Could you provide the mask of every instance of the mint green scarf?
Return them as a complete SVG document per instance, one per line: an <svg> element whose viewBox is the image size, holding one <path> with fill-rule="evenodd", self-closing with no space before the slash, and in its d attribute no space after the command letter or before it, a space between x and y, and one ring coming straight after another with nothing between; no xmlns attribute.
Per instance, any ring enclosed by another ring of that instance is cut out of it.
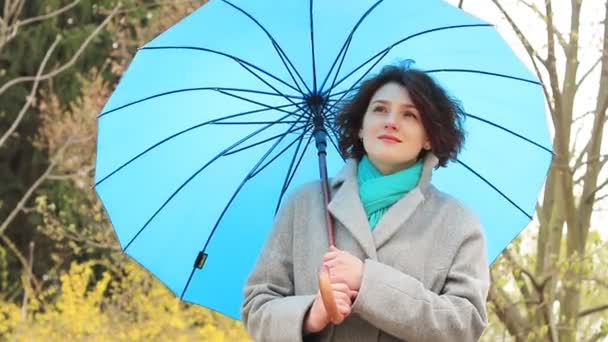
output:
<svg viewBox="0 0 608 342"><path fill-rule="evenodd" d="M410 191L418 185L421 176L424 162L420 160L413 165L400 171L388 175L384 175L371 163L366 154L359 163L358 168L358 172L359 194L369 221L370 226L373 231L382 217L390 207Z"/></svg>

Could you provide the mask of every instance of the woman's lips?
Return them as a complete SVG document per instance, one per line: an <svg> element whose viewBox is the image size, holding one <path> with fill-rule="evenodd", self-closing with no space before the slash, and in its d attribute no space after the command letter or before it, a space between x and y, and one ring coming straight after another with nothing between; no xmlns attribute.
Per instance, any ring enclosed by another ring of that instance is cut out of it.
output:
<svg viewBox="0 0 608 342"><path fill-rule="evenodd" d="M392 143L399 143L402 141L396 137L395 137L391 135L382 135L378 137L378 138L384 141Z"/></svg>

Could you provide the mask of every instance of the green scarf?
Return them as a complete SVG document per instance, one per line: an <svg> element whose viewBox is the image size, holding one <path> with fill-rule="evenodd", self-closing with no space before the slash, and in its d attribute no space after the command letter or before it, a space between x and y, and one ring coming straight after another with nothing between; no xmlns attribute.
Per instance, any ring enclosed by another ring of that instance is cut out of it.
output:
<svg viewBox="0 0 608 342"><path fill-rule="evenodd" d="M388 175L384 175L371 163L366 154L359 163L358 168L358 172L359 194L369 221L372 231L389 208L411 190L416 187L419 182L422 173L423 165L422 159L410 167Z"/></svg>

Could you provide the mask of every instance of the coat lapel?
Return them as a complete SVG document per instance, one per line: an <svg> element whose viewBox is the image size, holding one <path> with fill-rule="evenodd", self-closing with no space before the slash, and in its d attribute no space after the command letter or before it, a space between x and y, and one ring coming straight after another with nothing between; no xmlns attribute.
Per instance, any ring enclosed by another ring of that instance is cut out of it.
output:
<svg viewBox="0 0 608 342"><path fill-rule="evenodd" d="M332 188L337 188L331 201L328 206L330 213L350 232L361 247L368 258L377 259L376 249L373 236L363 207L359 197L358 188L358 183L356 175L357 163L350 159L342 171L332 182Z"/></svg>
<svg viewBox="0 0 608 342"><path fill-rule="evenodd" d="M360 245L366 255L371 258L377 260L377 250L385 243L399 230L415 211L418 206L424 201L424 191L430 184L433 168L438 164L438 158L430 152L425 159L423 170L418 186L412 190L389 209L382 218L372 233L366 214L360 199L357 175L357 161L351 158L337 177L333 179L331 185L333 189L337 189L328 207L331 214L346 227Z"/></svg>
<svg viewBox="0 0 608 342"><path fill-rule="evenodd" d="M419 205L424 201L424 196L423 191L430 183L432 173L432 169L436 166L438 161L437 157L432 154L428 154L424 162L423 171L418 186L413 189L391 207L389 209L380 220L373 233L376 248L380 248L385 243L398 231L411 216Z"/></svg>

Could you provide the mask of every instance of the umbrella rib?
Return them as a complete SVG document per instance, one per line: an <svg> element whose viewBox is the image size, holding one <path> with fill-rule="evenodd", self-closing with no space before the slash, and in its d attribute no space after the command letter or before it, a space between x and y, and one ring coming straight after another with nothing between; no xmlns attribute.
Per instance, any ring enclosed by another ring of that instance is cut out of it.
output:
<svg viewBox="0 0 608 342"><path fill-rule="evenodd" d="M294 106L291 104L275 107L270 107L239 113L216 119L208 121L192 126L174 134L154 144L125 163L113 171L95 184L95 186L99 186L103 182L115 174L128 165L144 155L155 148L164 143L175 138L180 135L190 131L210 124L214 124L221 120L227 119L254 114L271 110L279 110L282 108ZM288 117L290 115L286 115L284 118Z"/></svg>
<svg viewBox="0 0 608 342"><path fill-rule="evenodd" d="M243 67L243 64L247 65L285 85L286 86L297 92L301 92L299 90L276 76L242 59L227 53L206 48L190 46L153 46L149 47L147 46L140 49L143 50L167 50L171 49L184 50L191 50L207 52L223 56L233 60ZM247 70L255 76L260 77L254 73L249 69L245 68Z"/></svg>
<svg viewBox="0 0 608 342"><path fill-rule="evenodd" d="M338 69L337 69L328 92L327 97L331 97L331 91L334 87L338 76L341 70L341 68L346 57L346 55L348 48L349 48L352 41L352 37L351 36L348 40L348 45L347 43L346 49L342 55ZM322 92L323 94L323 89L325 85L325 80L322 86L321 94ZM328 72L327 77L331 74L329 73ZM333 70L333 66L332 64L332 68Z"/></svg>
<svg viewBox="0 0 608 342"><path fill-rule="evenodd" d="M277 123L274 121L240 121L238 122L223 122L213 123L213 125L259 125ZM298 121L283 121L280 123L285 124L289 124L294 123L301 122L301 120L296 120Z"/></svg>
<svg viewBox="0 0 608 342"><path fill-rule="evenodd" d="M406 37L392 44L386 48L380 51L376 54L360 65L344 77L334 85L334 87L338 86L353 74L374 59L383 54L385 55L380 58L381 59L388 54L392 48L405 42L412 38L431 33L446 30L459 29L477 27L493 27L493 25L487 24L469 24L467 25L455 25L435 28L419 32ZM328 90L331 91L331 89Z"/></svg>
<svg viewBox="0 0 608 342"><path fill-rule="evenodd" d="M485 123L495 127L528 142L549 153L554 155L554 152L550 149L522 135L514 131L503 126L469 113L464 113L466 116ZM327 110L329 111L334 107L336 103L340 102L343 98L335 100L334 104ZM330 114L326 117L331 118L335 118L335 114ZM352 90L348 90L340 93L345 94ZM522 81L528 81L527 79ZM333 95L337 95L337 93Z"/></svg>
<svg viewBox="0 0 608 342"><path fill-rule="evenodd" d="M261 81L274 90L279 94L283 94L281 92L258 75L254 73L245 66L241 64L243 68L244 68L249 71ZM290 102L297 106L301 111L305 112L307 111L296 104L289 98L285 96L285 99Z"/></svg>
<svg viewBox="0 0 608 342"><path fill-rule="evenodd" d="M335 81L337 78L351 42L355 32L363 21L383 0L379 0L371 6L361 17L351 30L351 31L341 48L324 80L319 91L322 93L326 83L334 68L339 58L341 58L341 61L336 73L330 89L333 89Z"/></svg>
<svg viewBox="0 0 608 342"><path fill-rule="evenodd" d="M328 98L341 95L346 94L351 91L356 90L362 86L358 85L355 87L351 87L350 89L342 91L328 95ZM337 102L341 101L341 99L330 99Z"/></svg>
<svg viewBox="0 0 608 342"><path fill-rule="evenodd" d="M425 73L448 72L455 72L472 73L476 73L486 75L501 77L525 82L537 85L543 85L540 82L509 75L491 72L481 70L469 69L447 69L443 68L445 69L440 69L426 70Z"/></svg>
<svg viewBox="0 0 608 342"><path fill-rule="evenodd" d="M294 169L294 164L300 150L303 141L306 134L302 134L298 142L298 145L291 159L290 164L285 175L285 178L283 182L282 187L279 194L277 204L275 208L275 216L278 211L281 202L287 188L288 188L289 184L287 183L293 169L294 173L298 168ZM309 144L312 138L312 135L310 135L307 144Z"/></svg>
<svg viewBox="0 0 608 342"><path fill-rule="evenodd" d="M504 131L525 141L536 146L541 149L553 155L555 153L550 149L512 130L501 125L495 123L491 121L475 115L464 112L466 116L479 121L487 124ZM336 115L332 113L327 116L328 119L334 118L335 120ZM335 131L334 129L334 134L338 134Z"/></svg>
<svg viewBox="0 0 608 342"><path fill-rule="evenodd" d="M312 133L308 139L302 152L302 153L298 159L298 161L292 171L285 176L289 177L285 179L283 186L281 190L277 204L275 208L275 216L280 208L280 204L296 173L298 168L302 161L313 137Z"/></svg>
<svg viewBox="0 0 608 342"><path fill-rule="evenodd" d="M106 111L98 115L98 119L111 113L125 108L139 103L145 102L152 99L156 98L170 95L178 93L197 91L210 90L219 92L222 91L236 91L266 95L282 97L289 97L301 100L304 98L298 96L288 95L283 94L266 92L254 90L237 88L209 87L196 87L194 88L186 88L168 91L149 96L138 100L133 101L115 108Z"/></svg>
<svg viewBox="0 0 608 342"><path fill-rule="evenodd" d="M353 83L349 89L343 93L341 97L336 101L328 108L326 110L324 109L323 113L329 112L330 111L335 108L336 104L340 102L346 95L347 94L355 88L364 77L366 77L369 72L387 55L390 50L388 50L384 52L384 53L376 62L369 67L369 68L357 81ZM327 91L331 92L331 88ZM339 82L336 86L340 83L341 82Z"/></svg>
<svg viewBox="0 0 608 342"><path fill-rule="evenodd" d="M271 41L275 50L282 61L284 65L291 77L294 83L301 93L303 93L298 83L292 73L290 67L291 66L302 83L306 88L309 93L311 91L306 84L302 77L289 58L269 31L256 19L250 14L241 8L226 0L221 0L242 13L254 22L259 28L263 30L266 35ZM285 59L286 59L289 66L286 63Z"/></svg>
<svg viewBox="0 0 608 342"><path fill-rule="evenodd" d="M499 189L484 177L459 159L457 159L457 162L463 166L472 173L478 177L495 191L501 196L505 199L522 213L528 218L532 221L532 215L529 214L518 205Z"/></svg>
<svg viewBox="0 0 608 342"><path fill-rule="evenodd" d="M314 42L314 31L313 8L313 0L309 0L309 8L310 28L311 50L312 54L313 80L313 84L314 94L317 94L317 80L316 73L317 75L316 68L315 45Z"/></svg>
<svg viewBox="0 0 608 342"><path fill-rule="evenodd" d="M286 135L283 135L262 157L244 178L222 211L209 235L201 252L199 253L205 253L209 243L216 231L223 217L227 211L230 207L232 203L246 183L246 182L254 177L254 172L274 150L280 143ZM195 263L179 298L182 299L186 292L197 267ZM287 148L281 151L275 158L279 156L291 146L299 139L299 137L289 144Z"/></svg>
<svg viewBox="0 0 608 342"><path fill-rule="evenodd" d="M273 125L268 125L260 129L259 129L243 138L230 146L218 154L193 174L180 186L173 193L156 211L139 230L124 247L123 249L124 253L129 247L138 237L150 223L164 208L185 186L201 172L218 159L223 156L232 149L272 126ZM284 135L291 133L292 132L288 131ZM302 127L298 128L302 130ZM288 116L284 116L284 118Z"/></svg>
<svg viewBox="0 0 608 342"><path fill-rule="evenodd" d="M251 175L250 179L254 178L256 176L267 167L274 161L289 149L294 144L299 141L301 142L304 136L309 132L310 132L310 127L306 127L300 135L293 141L282 150L274 157L265 164L254 171L256 172Z"/></svg>
<svg viewBox="0 0 608 342"><path fill-rule="evenodd" d="M536 146L545 151L549 152L550 154L554 155L553 151L530 139L512 130L500 125L472 114L468 113L463 113L467 116L497 128L515 136Z"/></svg>
<svg viewBox="0 0 608 342"><path fill-rule="evenodd" d="M244 151L253 147L261 145L269 141L271 141L280 137L284 137L286 133L282 133L280 134L279 134L252 144L233 151L227 152L224 156L232 155L233 154ZM299 130L308 126L308 124L304 125L300 126L295 130ZM301 121L295 121L292 125L292 126L303 121L304 120L299 120ZM295 131L288 131L287 133L291 133Z"/></svg>
<svg viewBox="0 0 608 342"><path fill-rule="evenodd" d="M263 106L267 106L269 105L240 96L235 95L225 91L219 90L220 93L240 99L244 101L252 103ZM300 107L300 104L304 104L305 102L296 103L290 99L286 97L285 98L286 100L290 102L295 106L301 111L304 113L308 113L307 112L304 108ZM287 111L281 110L285 113Z"/></svg>

